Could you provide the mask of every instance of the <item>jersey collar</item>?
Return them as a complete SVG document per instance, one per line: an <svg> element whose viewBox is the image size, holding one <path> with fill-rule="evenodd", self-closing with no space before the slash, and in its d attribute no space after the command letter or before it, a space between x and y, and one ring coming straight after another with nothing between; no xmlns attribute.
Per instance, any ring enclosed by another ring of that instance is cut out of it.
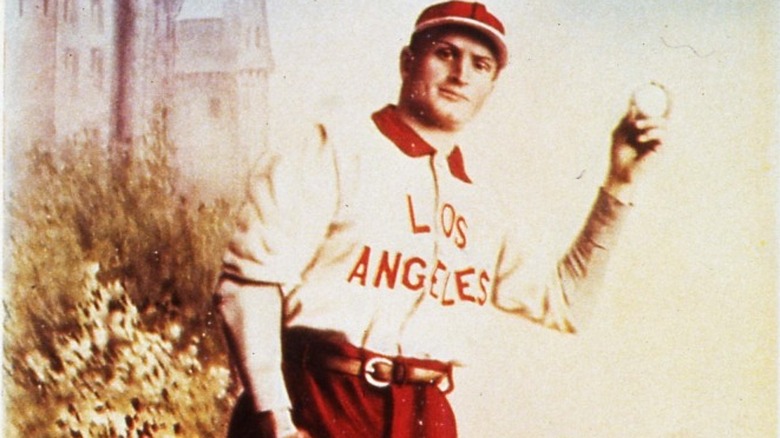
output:
<svg viewBox="0 0 780 438"><path fill-rule="evenodd" d="M436 149L428 143L400 118L394 105L388 105L372 115L373 121L381 133L390 140L404 153L408 156L414 158L426 156L431 156L436 153ZM455 146L448 156L447 160L450 171L453 176L466 183L472 182L466 172L462 153L459 147Z"/></svg>

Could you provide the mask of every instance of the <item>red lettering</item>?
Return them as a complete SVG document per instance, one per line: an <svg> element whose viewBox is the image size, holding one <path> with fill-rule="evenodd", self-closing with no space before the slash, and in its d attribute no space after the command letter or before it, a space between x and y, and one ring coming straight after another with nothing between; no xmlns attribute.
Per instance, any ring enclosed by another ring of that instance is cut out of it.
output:
<svg viewBox="0 0 780 438"><path fill-rule="evenodd" d="M411 196L407 194L407 199L410 221L411 225L413 234L425 233L429 233L431 229L429 225L417 225L414 212L413 202Z"/></svg>
<svg viewBox="0 0 780 438"><path fill-rule="evenodd" d="M442 271L446 272L447 267L439 260L437 260L436 265L431 275L430 287L429 294L435 298L439 298L439 295L435 292L434 288L438 282L437 275L438 271ZM444 284L442 288L442 293L445 290L447 281L449 276L447 275L444 279Z"/></svg>
<svg viewBox="0 0 780 438"><path fill-rule="evenodd" d="M444 203L441 209L439 219L442 231L447 238L453 237L455 233L453 240L456 246L461 249L465 248L467 243L466 230L468 227L466 219L458 214L454 206L448 203Z"/></svg>
<svg viewBox="0 0 780 438"><path fill-rule="evenodd" d="M453 305L455 301L446 297L446 293L450 274L447 270L447 267L439 260L437 260L437 264L431 276L431 284L429 294L435 298L438 298L438 296L433 289L438 282L437 273L440 271L445 272L444 281L441 290L441 301L442 305L447 306Z"/></svg>
<svg viewBox="0 0 780 438"><path fill-rule="evenodd" d="M466 268L468 269L460 270L455 272L455 280L457 288L458 295L461 300L466 301L475 302L476 300L474 296L469 295L466 291L470 285L466 277L474 274L476 270L472 267Z"/></svg>
<svg viewBox="0 0 780 438"><path fill-rule="evenodd" d="M379 264L376 275L373 282L374 287L379 287L383 275L385 275L387 287L393 289L396 282L398 270L400 265L401 253L396 253L395 259L391 268L390 264L388 251L383 251Z"/></svg>
<svg viewBox="0 0 780 438"><path fill-rule="evenodd" d="M365 286L366 282L366 278L368 270L368 266L370 254L370 247L364 246L362 253L350 274L347 280L348 282L352 282L353 278L358 278L361 285Z"/></svg>
<svg viewBox="0 0 780 438"><path fill-rule="evenodd" d="M421 291L425 288L429 287L427 293L443 306L453 306L457 301L476 303L481 306L487 302L490 296L491 277L485 270L478 271L473 267L469 267L455 271L450 271L445 263L440 260L436 260L429 278L426 274L427 268L427 262L422 257L412 257L405 259L403 253L383 250L378 262L370 284L377 288L384 286L389 289L394 289L400 277L403 287L412 292ZM356 283L364 287L367 285L371 259L372 247L364 245L357 260L347 278L347 283ZM454 277L453 285L449 280ZM428 280L429 286L425 284Z"/></svg>
<svg viewBox="0 0 780 438"><path fill-rule="evenodd" d="M457 234L455 238L455 243L457 247L461 249L465 248L467 242L466 239L465 228L468 228L465 218L461 216L457 218L456 224Z"/></svg>
<svg viewBox="0 0 780 438"><path fill-rule="evenodd" d="M407 288L412 291L420 290L423 286L425 278L424 274L417 274L417 281L413 284L410 279L411 270L413 265L419 265L422 271L424 271L426 267L426 264L424 260L418 257L414 257L407 260L404 264L404 270L402 280L403 285Z"/></svg>
<svg viewBox="0 0 780 438"><path fill-rule="evenodd" d="M482 271L480 275L479 281L481 294L478 300L479 305L483 305L486 301L488 296L488 290L490 278L486 271Z"/></svg>
<svg viewBox="0 0 780 438"><path fill-rule="evenodd" d="M442 208L440 216L441 223L443 231L446 237L450 237L454 228L455 223L456 213L454 208L450 203L445 203Z"/></svg>

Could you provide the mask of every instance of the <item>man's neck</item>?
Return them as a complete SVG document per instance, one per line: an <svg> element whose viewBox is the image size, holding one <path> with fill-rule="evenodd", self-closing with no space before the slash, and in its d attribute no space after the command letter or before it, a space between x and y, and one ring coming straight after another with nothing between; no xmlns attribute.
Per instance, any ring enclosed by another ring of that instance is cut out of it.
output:
<svg viewBox="0 0 780 438"><path fill-rule="evenodd" d="M431 146L438 151L442 151L448 153L456 144L457 131L448 131L440 128L427 125L417 118L412 115L408 109L399 105L397 108L400 118Z"/></svg>

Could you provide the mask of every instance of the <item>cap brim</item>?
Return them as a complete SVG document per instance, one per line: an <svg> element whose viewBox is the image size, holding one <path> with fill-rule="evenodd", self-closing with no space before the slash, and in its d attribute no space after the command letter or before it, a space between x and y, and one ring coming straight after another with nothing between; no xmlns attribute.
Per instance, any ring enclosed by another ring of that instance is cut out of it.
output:
<svg viewBox="0 0 780 438"><path fill-rule="evenodd" d="M469 27L478 31L492 41L498 51L497 56L500 67L504 67L508 61L508 52L504 36L494 28L479 21L473 19L462 17L444 17L425 21L415 27L413 34L416 34L422 31L445 25L459 25Z"/></svg>

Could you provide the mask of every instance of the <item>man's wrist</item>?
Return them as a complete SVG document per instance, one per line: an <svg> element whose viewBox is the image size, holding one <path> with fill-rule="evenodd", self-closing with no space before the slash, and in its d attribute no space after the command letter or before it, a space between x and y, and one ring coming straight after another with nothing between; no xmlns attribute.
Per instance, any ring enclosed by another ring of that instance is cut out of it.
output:
<svg viewBox="0 0 780 438"><path fill-rule="evenodd" d="M257 412L256 417L263 435L262 436L280 437L293 436L298 430L293 422L290 409L285 407L273 409Z"/></svg>
<svg viewBox="0 0 780 438"><path fill-rule="evenodd" d="M608 176L602 188L604 192L626 205L632 204L635 190L635 185L629 182L621 181L612 176Z"/></svg>

